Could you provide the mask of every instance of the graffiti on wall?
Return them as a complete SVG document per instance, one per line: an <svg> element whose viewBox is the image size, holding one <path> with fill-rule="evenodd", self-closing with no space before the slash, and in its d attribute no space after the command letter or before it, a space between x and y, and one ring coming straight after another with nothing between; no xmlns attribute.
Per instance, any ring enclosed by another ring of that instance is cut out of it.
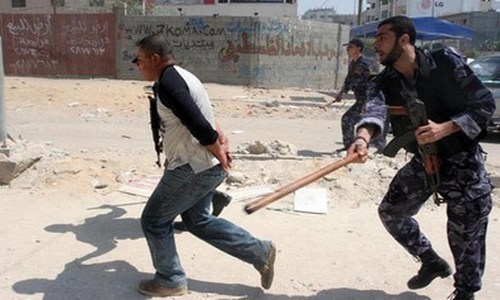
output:
<svg viewBox="0 0 500 300"><path fill-rule="evenodd" d="M5 50L6 74L11 75L100 75L114 75L115 48L113 39L115 34L114 25L114 17L110 14L94 14L90 15L76 14L62 14L58 15L48 14L0 14L0 34L3 38Z"/></svg>
<svg viewBox="0 0 500 300"><path fill-rule="evenodd" d="M227 44L218 50L218 57L221 62L238 61L240 54L257 54L275 56L297 56L331 60L337 56L337 48L319 39L306 39L300 40L292 34L282 34L289 32L289 25L276 22L266 24L259 23L260 32L264 42L257 44L251 42L249 33L253 27L236 21L229 22L226 27L216 27L206 24L203 18L191 18L181 26L169 24L146 24L142 23L128 24L123 24L119 29L121 37L128 40L152 34L165 34L174 48L179 48L185 50L202 50L211 51L215 49L215 38L224 37ZM236 34L237 38L236 42L230 38ZM123 60L131 59L128 55Z"/></svg>
<svg viewBox="0 0 500 300"><path fill-rule="evenodd" d="M103 56L110 45L109 32L109 25L107 21L100 23L91 23L84 20L74 20L69 23L63 24L61 34L64 41L68 47L70 52L75 55L90 56L98 55L99 56Z"/></svg>
<svg viewBox="0 0 500 300"><path fill-rule="evenodd" d="M142 23L122 24L118 29L118 36L122 39L135 42L138 39L151 34L165 34L174 48L187 51L189 50L212 51L216 48L215 41L218 37L223 37L227 35L225 28L221 27L216 27L206 24L203 18L198 18L190 18L181 25L175 25L163 23L159 24L146 24ZM127 61L133 58L130 49L122 51L122 60Z"/></svg>
<svg viewBox="0 0 500 300"><path fill-rule="evenodd" d="M170 17L153 19L137 18L130 22L123 22L118 25L118 38L121 42L121 58L125 63L122 69L126 76L135 76L134 69L130 67L130 60L134 57L135 46L132 44L141 38L150 34L160 34L165 35L173 46L177 62L205 79L211 80L215 78L222 82L247 84L251 78L284 82L284 79L277 79L276 75L282 71L286 72L293 65L294 72L302 67L308 72L313 71L330 80L332 77L324 76L325 72L330 75L339 55L339 44L337 40L329 37L336 36L335 31L338 27L329 26L328 30L322 28L311 30L310 26L303 27L300 22L289 22L275 19L265 20L251 18L221 17ZM288 81L293 83L293 78Z"/></svg>
<svg viewBox="0 0 500 300"><path fill-rule="evenodd" d="M39 68L54 69L59 61L51 56L51 41L53 33L52 30L51 15L44 15L44 16L33 18L20 17L19 19L7 22L6 27L7 33L11 35L12 39L12 50L17 58L12 63L17 69L26 69Z"/></svg>
<svg viewBox="0 0 500 300"><path fill-rule="evenodd" d="M164 34L168 37L180 37L184 36L201 37L210 37L226 35L225 29L220 27L214 27L203 23L203 20L198 20L194 18L187 21L182 25L178 26L164 23L162 24L146 24L142 23L126 24L119 25L119 36L124 39L133 40L137 37L140 37L152 34Z"/></svg>
<svg viewBox="0 0 500 300"><path fill-rule="evenodd" d="M306 41L296 42L294 36L290 36L286 38L280 35L272 36L270 33L265 35L264 43L261 45L257 45L251 42L248 34L245 32L240 35L240 39L236 44L231 40L227 40L227 45L220 49L218 56L221 61L224 62L230 61L237 62L239 58L239 54L259 54L273 56L289 56L312 57L316 59L324 59L331 60L337 56L337 50L333 47L328 45L321 40L319 40L315 43L313 39Z"/></svg>

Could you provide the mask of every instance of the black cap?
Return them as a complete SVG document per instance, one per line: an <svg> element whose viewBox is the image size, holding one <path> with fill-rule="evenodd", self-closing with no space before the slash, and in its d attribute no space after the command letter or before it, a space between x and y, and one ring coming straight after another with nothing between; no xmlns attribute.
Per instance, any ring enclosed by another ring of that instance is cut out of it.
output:
<svg viewBox="0 0 500 300"><path fill-rule="evenodd" d="M359 39L356 38L351 40L347 43L342 45L344 46L353 45L361 49L362 51L364 47L364 43Z"/></svg>

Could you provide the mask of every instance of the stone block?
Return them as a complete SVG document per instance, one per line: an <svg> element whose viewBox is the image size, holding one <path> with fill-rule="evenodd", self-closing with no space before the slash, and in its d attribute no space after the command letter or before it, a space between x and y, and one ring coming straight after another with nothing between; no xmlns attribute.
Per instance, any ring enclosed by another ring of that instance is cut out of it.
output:
<svg viewBox="0 0 500 300"><path fill-rule="evenodd" d="M16 174L16 163L5 158L0 158L0 185L4 185L9 184L11 180L15 178Z"/></svg>

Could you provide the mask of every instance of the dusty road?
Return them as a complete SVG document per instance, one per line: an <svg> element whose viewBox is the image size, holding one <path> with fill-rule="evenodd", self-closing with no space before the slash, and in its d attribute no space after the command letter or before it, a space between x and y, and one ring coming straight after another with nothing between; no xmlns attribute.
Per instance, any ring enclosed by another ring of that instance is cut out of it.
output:
<svg viewBox="0 0 500 300"><path fill-rule="evenodd" d="M8 131L23 147L36 148L42 159L8 186L0 187L0 233L3 245L0 249L0 299L42 299L55 300L78 299L145 299L135 292L138 281L150 277L153 270L145 241L142 236L138 221L145 198L119 192L120 176L129 175L135 177L161 173L154 165L155 156L149 132L147 104L142 82L103 80L62 80L9 77L6 82ZM315 186L327 188L329 193L328 214L322 215L293 212L293 197L289 196L252 215L246 215L242 209L245 202L235 202L225 209L222 216L237 223L261 238L273 240L278 246L275 284L265 294L259 287L258 274L252 267L225 255L186 233L177 234L177 243L183 264L189 276L189 294L181 299L311 299L402 300L445 299L453 289L451 278L436 281L423 290L407 291L406 282L420 266L390 238L378 220L376 208L392 175L405 158L403 154L396 161L374 156L368 164L347 167L317 182ZM298 154L295 159L240 159L235 161L232 171L245 174L247 185L283 185L338 158L331 155L332 150L340 147L339 116L350 103L340 104L330 111L322 111L311 104L329 97L314 91L289 89L273 90L214 85L207 85L218 120L230 138L233 149L246 142L279 140L295 145ZM495 206L491 216L488 237L488 258L483 289L476 299L493 300L500 294L500 230L499 193L496 189L494 196ZM451 255L445 238L445 208L428 203L417 216L422 227L438 252L451 262ZM493 174L500 175L500 144L497 136L492 136L482 144L488 153L488 168ZM94 189L96 180L106 184L105 189Z"/></svg>

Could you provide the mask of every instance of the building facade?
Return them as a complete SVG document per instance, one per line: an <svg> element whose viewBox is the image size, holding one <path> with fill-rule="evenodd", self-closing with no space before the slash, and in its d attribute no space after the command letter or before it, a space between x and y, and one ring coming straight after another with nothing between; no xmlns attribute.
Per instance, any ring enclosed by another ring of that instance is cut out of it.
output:
<svg viewBox="0 0 500 300"><path fill-rule="evenodd" d="M367 8L362 15L362 23L365 23L384 19L394 15L407 15L412 17L419 16L432 16L439 17L447 15L480 11L484 12L489 11L495 8L495 1L489 0L367 0Z"/></svg>
<svg viewBox="0 0 500 300"><path fill-rule="evenodd" d="M337 14L335 8L319 8L317 9L311 9L305 12L301 17L302 20L319 21L319 22L336 23L343 24L352 26L356 25L357 18L354 14L350 15L341 14Z"/></svg>
<svg viewBox="0 0 500 300"><path fill-rule="evenodd" d="M0 12L9 13L42 13L65 12L70 13L81 12L83 9L85 12L94 10L97 11L110 10L113 6L114 0L2 0L0 3Z"/></svg>
<svg viewBox="0 0 500 300"><path fill-rule="evenodd" d="M500 12L492 11L482 12L461 13L444 16L443 18L451 22L469 27L474 31L474 33L470 48L479 50L480 51L494 51L496 47L496 43L500 38Z"/></svg>
<svg viewBox="0 0 500 300"><path fill-rule="evenodd" d="M47 13L53 11L61 13L99 11L110 11L115 7L121 10L127 15L154 15L177 16L237 16L288 17L297 18L297 0L2 0L0 3L0 11L8 13Z"/></svg>

